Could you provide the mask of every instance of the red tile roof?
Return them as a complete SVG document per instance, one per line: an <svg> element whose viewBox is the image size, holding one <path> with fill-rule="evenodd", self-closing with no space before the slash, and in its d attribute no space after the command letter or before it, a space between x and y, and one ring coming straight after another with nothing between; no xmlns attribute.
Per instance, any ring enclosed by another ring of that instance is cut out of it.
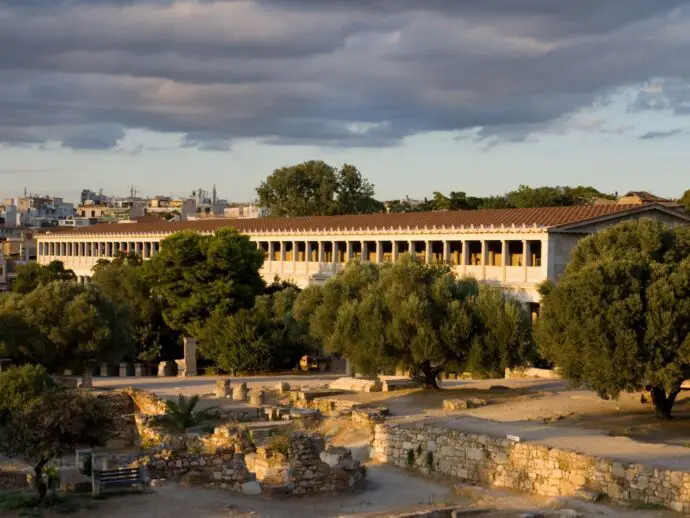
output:
<svg viewBox="0 0 690 518"><path fill-rule="evenodd" d="M295 218L217 219L177 222L150 222L102 224L70 230L68 234L75 235L119 233L171 233L184 230L211 231L225 227L233 227L244 233L253 234L268 232L323 231L336 230L367 230L445 228L491 227L532 226L547 228L582 222L592 219L629 211L649 209L650 205L592 205L569 207L556 207L513 209L499 209L383 214L299 217ZM61 228L50 234L58 235L64 232Z"/></svg>

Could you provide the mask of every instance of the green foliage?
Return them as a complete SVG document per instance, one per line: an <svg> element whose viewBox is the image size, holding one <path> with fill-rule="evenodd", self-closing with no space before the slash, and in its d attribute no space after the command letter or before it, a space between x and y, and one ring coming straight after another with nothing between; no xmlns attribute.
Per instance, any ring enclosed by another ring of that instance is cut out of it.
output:
<svg viewBox="0 0 690 518"><path fill-rule="evenodd" d="M18 266L16 279L12 282L12 291L21 294L27 294L34 290L39 286L55 281L72 281L76 280L76 276L72 270L68 270L64 268L64 264L60 261L54 261L44 266L33 262Z"/></svg>
<svg viewBox="0 0 690 518"><path fill-rule="evenodd" d="M203 235L191 231L177 233L162 241L160 252L144 265L145 278L153 288L152 293L161 301L165 323L172 328L197 337L211 315L229 315L252 306L255 297L263 292L265 285L259 273L265 255L245 236L232 229L219 229L214 235Z"/></svg>
<svg viewBox="0 0 690 518"><path fill-rule="evenodd" d="M372 375L399 367L410 369L429 386L436 387L438 374L446 367L485 373L501 372L504 368L523 364L531 349L528 317L516 302L502 295L494 288L479 285L473 280L456 278L447 266L428 265L406 255L396 264L383 266L353 263L323 286L308 288L302 292L295 306L295 314L300 321L308 322L311 335L329 351L343 355L352 361L358 371Z"/></svg>
<svg viewBox="0 0 690 518"><path fill-rule="evenodd" d="M277 370L293 367L302 355L309 353L314 349L314 344L309 336L307 326L293 317L293 306L300 291L290 286L268 295L263 295L256 298L254 306L250 309L242 309L230 316L212 315L202 332L199 343L201 354L216 363L219 368L227 372L235 370L246 372Z"/></svg>
<svg viewBox="0 0 690 518"><path fill-rule="evenodd" d="M522 184L518 189L505 194L482 197L467 196L465 192L452 192L447 196L439 192L434 192L433 198L415 207L405 202L394 203L390 208L391 212L433 211L448 210L465 210L544 207L551 206L570 206L591 204L596 198L615 199L614 195L602 193L590 186L564 187L556 186L530 187Z"/></svg>
<svg viewBox="0 0 690 518"><path fill-rule="evenodd" d="M346 164L339 170L321 161L310 161L276 170L257 189L260 204L268 210L272 216L302 216L370 213L383 211L383 205L373 198L374 188L354 166Z"/></svg>
<svg viewBox="0 0 690 518"><path fill-rule="evenodd" d="M0 428L0 451L9 456L20 456L33 464L35 480L40 480L48 463L54 459L71 452L78 446L96 446L104 444L110 434L112 420L106 403L88 394L65 390L58 386L51 386L45 379L45 372L38 369L25 368L0 374L0 384L16 391L21 384L34 391L34 397L21 399L14 396L12 412L4 412ZM42 484L36 484L40 495ZM38 395L41 385L46 389Z"/></svg>
<svg viewBox="0 0 690 518"><path fill-rule="evenodd" d="M161 359L167 360L176 358L179 353L179 333L171 329L164 321L161 300L151 296L152 289L149 278L145 277L142 259L136 254L120 254L111 261L101 259L94 268L92 283L103 294L119 306L122 312L127 314L127 319L131 322L133 347L131 360L146 362L151 362Z"/></svg>
<svg viewBox="0 0 690 518"><path fill-rule="evenodd" d="M626 222L582 240L573 252L573 257L558 284L543 286L542 316L537 327L537 338L542 355L555 363L566 377L577 383L586 382L603 397L617 397L621 391L649 390L659 418L668 418L682 381L690 376L690 229L684 227L672 228L655 221L643 219L638 221Z"/></svg>
<svg viewBox="0 0 690 518"><path fill-rule="evenodd" d="M9 323L9 328L3 330L0 340L0 352L20 363L42 364L51 372L61 372L65 369L81 372L90 365L103 362L115 363L128 353L131 342L131 328L127 316L118 305L109 300L94 286L84 286L76 283L55 281L38 287L26 295L12 294L0 299L0 322Z"/></svg>
<svg viewBox="0 0 690 518"><path fill-rule="evenodd" d="M480 284L477 296L472 298L469 310L473 326L472 332L473 336L471 347L464 370L478 377L493 378L503 377L507 366L525 365L534 359L534 348L532 340L530 315L524 305L496 288Z"/></svg>
<svg viewBox="0 0 690 518"><path fill-rule="evenodd" d="M21 367L12 367L0 374L0 408L0 427L11 414L17 413L37 402L43 394L56 389L57 385L42 365L25 365Z"/></svg>
<svg viewBox="0 0 690 518"><path fill-rule="evenodd" d="M684 193L679 202L687 214L690 214L690 189L689 189L684 192Z"/></svg>
<svg viewBox="0 0 690 518"><path fill-rule="evenodd" d="M210 418L217 411L217 407L214 407L201 410L196 409L200 400L199 396L195 395L188 398L180 394L177 402L173 401L166 401L166 414L159 419L160 423L170 429L180 433L184 433L190 428L198 426Z"/></svg>
<svg viewBox="0 0 690 518"><path fill-rule="evenodd" d="M42 516L40 509L50 509L57 514L71 514L77 512L81 507L81 503L79 498L74 496L54 493L42 498L35 493L30 493L18 491L11 491L7 492L0 492L0 510L10 512L15 511L19 511L18 516ZM89 501L84 508L94 508Z"/></svg>
<svg viewBox="0 0 690 518"><path fill-rule="evenodd" d="M287 457L289 452L289 437L283 434L275 433L271 435L268 447L272 452L279 453Z"/></svg>

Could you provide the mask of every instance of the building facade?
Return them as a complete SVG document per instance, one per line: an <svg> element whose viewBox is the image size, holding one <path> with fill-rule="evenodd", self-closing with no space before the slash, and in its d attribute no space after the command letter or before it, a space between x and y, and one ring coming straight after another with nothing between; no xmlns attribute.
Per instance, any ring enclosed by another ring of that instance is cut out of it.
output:
<svg viewBox="0 0 690 518"><path fill-rule="evenodd" d="M511 209L289 218L266 218L227 220L219 219L179 222L156 222L107 224L66 231L57 230L41 234L38 239L38 260L42 265L59 259L85 283L92 274L92 268L99 259L110 259L122 252L140 254L145 260L155 256L165 238L178 231L190 230L208 234L222 227L233 227L247 235L267 256L261 272L265 280L270 283L276 278L293 282L302 287L325 281L354 260L382 263L396 262L402 254L410 253L424 261L450 264L458 276L468 276L502 287L526 303L537 304L540 299L537 286L545 280L557 280L564 270L572 250L581 238L626 220L648 217L670 224L690 224L690 218L678 211L660 204L640 205L599 205L526 209Z"/></svg>

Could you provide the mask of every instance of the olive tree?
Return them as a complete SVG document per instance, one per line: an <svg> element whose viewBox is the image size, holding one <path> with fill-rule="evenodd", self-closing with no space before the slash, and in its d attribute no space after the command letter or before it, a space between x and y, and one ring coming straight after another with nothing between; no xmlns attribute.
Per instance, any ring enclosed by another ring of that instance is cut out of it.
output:
<svg viewBox="0 0 690 518"><path fill-rule="evenodd" d="M538 324L537 338L541 354L556 364L568 379L591 386L603 398L615 398L622 392L649 390L658 417L668 419L682 382L690 376L690 230L686 227L670 227L656 221L644 219L638 221L626 222L582 240L574 250L572 259L557 285L543 285L542 316Z"/></svg>
<svg viewBox="0 0 690 518"><path fill-rule="evenodd" d="M448 266L425 264L407 255L394 265L351 264L344 271L321 287L308 288L301 294L295 309L296 315L309 323L310 333L329 351L341 354L352 361L359 370L372 374L399 367L409 369L429 387L437 388L437 375L448 367L473 370L482 374L495 372L524 363L531 346L529 323L525 310L517 303L488 286L481 286L473 279L457 279Z"/></svg>
<svg viewBox="0 0 690 518"><path fill-rule="evenodd" d="M67 390L53 382L44 368L27 365L0 373L0 387L3 397L0 403L0 451L9 456L19 456L31 463L34 471L35 488L42 496L47 488L41 481L45 466L53 460L82 446L92 446L103 445L109 436L112 424L110 412L105 402L87 394Z"/></svg>
<svg viewBox="0 0 690 518"><path fill-rule="evenodd" d="M116 363L131 350L131 326L127 315L122 308L103 295L95 286L85 286L71 282L54 281L48 284L42 284L26 295L12 294L0 298L0 321L8 322L11 328L0 334L0 350L7 356L17 361L44 365L50 372L61 372L66 369L80 372L99 362Z"/></svg>

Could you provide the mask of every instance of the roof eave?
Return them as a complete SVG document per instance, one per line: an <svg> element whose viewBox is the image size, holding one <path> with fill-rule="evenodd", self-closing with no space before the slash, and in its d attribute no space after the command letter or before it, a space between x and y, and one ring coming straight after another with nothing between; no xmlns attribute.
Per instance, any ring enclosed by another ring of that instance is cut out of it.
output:
<svg viewBox="0 0 690 518"><path fill-rule="evenodd" d="M690 216L687 215L675 209L666 206L662 203L655 202L631 207L631 208L574 222L548 227L547 232L551 233L562 232L576 232L581 227L590 225L594 223L604 222L621 218L633 214L642 213L656 210L672 216L684 221L690 225Z"/></svg>

